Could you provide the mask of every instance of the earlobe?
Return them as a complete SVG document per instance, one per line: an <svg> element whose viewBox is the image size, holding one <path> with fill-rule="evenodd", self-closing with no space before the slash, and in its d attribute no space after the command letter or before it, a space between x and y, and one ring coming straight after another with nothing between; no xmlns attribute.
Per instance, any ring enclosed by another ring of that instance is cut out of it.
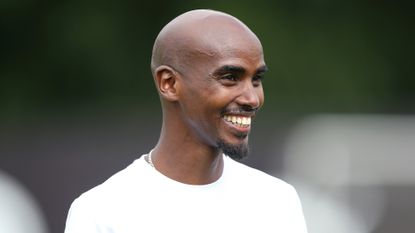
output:
<svg viewBox="0 0 415 233"><path fill-rule="evenodd" d="M169 101L176 101L177 99L177 95L178 79L177 72L174 71L174 69L168 66L163 65L158 67L155 71L155 77L156 85L161 96L163 98Z"/></svg>

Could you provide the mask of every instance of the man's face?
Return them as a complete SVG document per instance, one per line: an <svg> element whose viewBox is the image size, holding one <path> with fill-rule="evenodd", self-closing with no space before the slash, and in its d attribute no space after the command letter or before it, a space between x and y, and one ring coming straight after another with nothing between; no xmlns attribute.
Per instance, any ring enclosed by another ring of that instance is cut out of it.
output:
<svg viewBox="0 0 415 233"><path fill-rule="evenodd" d="M184 118L188 123L192 137L194 137L202 143L217 148L222 149L224 153L234 158L243 158L248 152L248 137L251 127L251 123L258 109L263 105L264 97L261 80L266 70L261 45L258 43L246 42L246 43L238 41L238 48L235 47L217 50L208 56L204 55L196 59L192 68L183 75L183 83L182 94L180 102L183 110Z"/></svg>

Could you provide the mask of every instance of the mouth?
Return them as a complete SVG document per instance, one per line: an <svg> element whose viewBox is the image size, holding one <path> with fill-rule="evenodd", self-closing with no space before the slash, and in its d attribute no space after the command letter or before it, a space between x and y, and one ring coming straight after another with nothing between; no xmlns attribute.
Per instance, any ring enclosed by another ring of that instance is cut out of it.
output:
<svg viewBox="0 0 415 233"><path fill-rule="evenodd" d="M228 115L227 115L224 115L223 118L225 121L236 127L241 128L249 129L249 128L251 124L251 117L247 116Z"/></svg>

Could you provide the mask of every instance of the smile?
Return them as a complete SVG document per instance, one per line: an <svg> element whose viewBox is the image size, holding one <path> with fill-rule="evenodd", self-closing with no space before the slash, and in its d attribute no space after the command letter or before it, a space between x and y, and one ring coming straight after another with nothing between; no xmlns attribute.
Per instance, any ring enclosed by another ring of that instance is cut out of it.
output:
<svg viewBox="0 0 415 233"><path fill-rule="evenodd" d="M242 116L238 116L224 115L223 117L225 121L231 123L236 126L246 128L250 127L251 123L251 117Z"/></svg>

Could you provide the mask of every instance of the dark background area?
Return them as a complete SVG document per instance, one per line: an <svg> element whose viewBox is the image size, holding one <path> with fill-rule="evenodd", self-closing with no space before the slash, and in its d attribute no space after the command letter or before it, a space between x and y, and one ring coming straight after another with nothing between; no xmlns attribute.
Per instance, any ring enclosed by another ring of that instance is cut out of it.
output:
<svg viewBox="0 0 415 233"><path fill-rule="evenodd" d="M160 129L161 113L150 70L150 59L153 42L161 28L174 17L190 9L203 8L217 9L232 14L247 24L262 41L269 71L264 81L266 98L264 107L257 118L251 138L252 154L244 163L275 174L281 170L279 152L290 129L297 121L312 114L323 113L347 114L352 113L411 115L415 113L414 40L415 17L413 1L326 1L322 0L300 1L141 1L68 1L4 0L0 5L0 169L14 176L31 191L42 207L48 222L50 232L62 232L68 208L74 198L129 164L140 155L149 151L155 145Z"/></svg>

